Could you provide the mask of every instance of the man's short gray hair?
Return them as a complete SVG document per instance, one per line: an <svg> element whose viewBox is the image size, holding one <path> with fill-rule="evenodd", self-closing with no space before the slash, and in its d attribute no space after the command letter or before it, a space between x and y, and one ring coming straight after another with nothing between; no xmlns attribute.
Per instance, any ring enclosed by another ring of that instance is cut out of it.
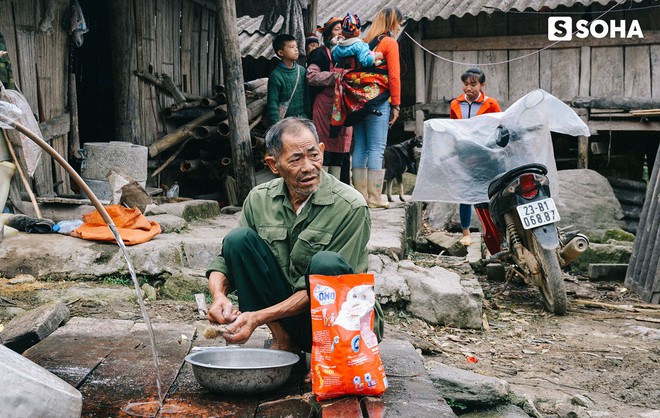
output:
<svg viewBox="0 0 660 418"><path fill-rule="evenodd" d="M266 147L269 154L276 158L279 156L283 149L282 140L282 135L285 133L298 133L303 128L308 129L313 135L317 143L319 143L319 139L317 131L313 121L306 118L296 117L288 117L279 121L268 129L265 139L266 143Z"/></svg>

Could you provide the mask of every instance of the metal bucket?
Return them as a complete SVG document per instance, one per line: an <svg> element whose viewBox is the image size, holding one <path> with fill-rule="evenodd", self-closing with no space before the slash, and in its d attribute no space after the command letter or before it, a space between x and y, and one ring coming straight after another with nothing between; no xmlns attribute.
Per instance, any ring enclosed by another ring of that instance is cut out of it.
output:
<svg viewBox="0 0 660 418"><path fill-rule="evenodd" d="M283 384L290 376L293 365L299 361L299 356L289 352L279 350L233 347L216 347L193 353L186 356L185 360L192 365L194 375L199 384L207 389L216 392L248 395L254 393L260 393L272 390Z"/></svg>

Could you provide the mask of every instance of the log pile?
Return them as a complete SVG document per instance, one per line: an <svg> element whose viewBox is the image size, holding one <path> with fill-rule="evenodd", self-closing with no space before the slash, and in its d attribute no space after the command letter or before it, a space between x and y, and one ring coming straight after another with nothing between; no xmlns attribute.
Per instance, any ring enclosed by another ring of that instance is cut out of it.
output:
<svg viewBox="0 0 660 418"><path fill-rule="evenodd" d="M195 97L179 91L170 78L165 75L156 76L136 71L136 76L152 84L174 98L175 102L161 112L168 125L168 133L155 141L149 147L149 157L157 163L151 177L161 175L160 182L164 188L176 181L180 186L181 196L188 197L214 199L229 205L237 205L235 176L241 174L232 172L230 132L224 86L213 86L213 97ZM263 169L263 157L265 153L264 127L265 115L268 78L261 78L244 83L255 170Z"/></svg>

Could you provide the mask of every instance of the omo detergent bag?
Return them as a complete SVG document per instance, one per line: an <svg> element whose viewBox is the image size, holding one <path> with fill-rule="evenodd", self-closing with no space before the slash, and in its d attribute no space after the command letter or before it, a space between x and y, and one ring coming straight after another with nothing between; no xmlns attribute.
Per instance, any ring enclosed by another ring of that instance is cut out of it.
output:
<svg viewBox="0 0 660 418"><path fill-rule="evenodd" d="M371 273L334 276L310 275L310 287L312 335L311 372L313 391L319 400L348 395L382 395L388 385L387 379L380 355L377 337L373 331L374 321L374 308L376 297L373 287L375 279Z"/></svg>

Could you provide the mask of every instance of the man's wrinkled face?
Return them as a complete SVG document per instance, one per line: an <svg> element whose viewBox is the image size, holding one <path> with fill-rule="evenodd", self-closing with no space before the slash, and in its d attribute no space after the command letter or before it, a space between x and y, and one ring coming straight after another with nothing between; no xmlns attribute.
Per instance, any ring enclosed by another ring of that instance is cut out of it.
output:
<svg viewBox="0 0 660 418"><path fill-rule="evenodd" d="M318 188L322 169L324 144L317 142L312 132L305 128L282 132L282 151L278 157L267 157L267 162L272 171L282 177L290 193L299 197L308 196L315 192Z"/></svg>

